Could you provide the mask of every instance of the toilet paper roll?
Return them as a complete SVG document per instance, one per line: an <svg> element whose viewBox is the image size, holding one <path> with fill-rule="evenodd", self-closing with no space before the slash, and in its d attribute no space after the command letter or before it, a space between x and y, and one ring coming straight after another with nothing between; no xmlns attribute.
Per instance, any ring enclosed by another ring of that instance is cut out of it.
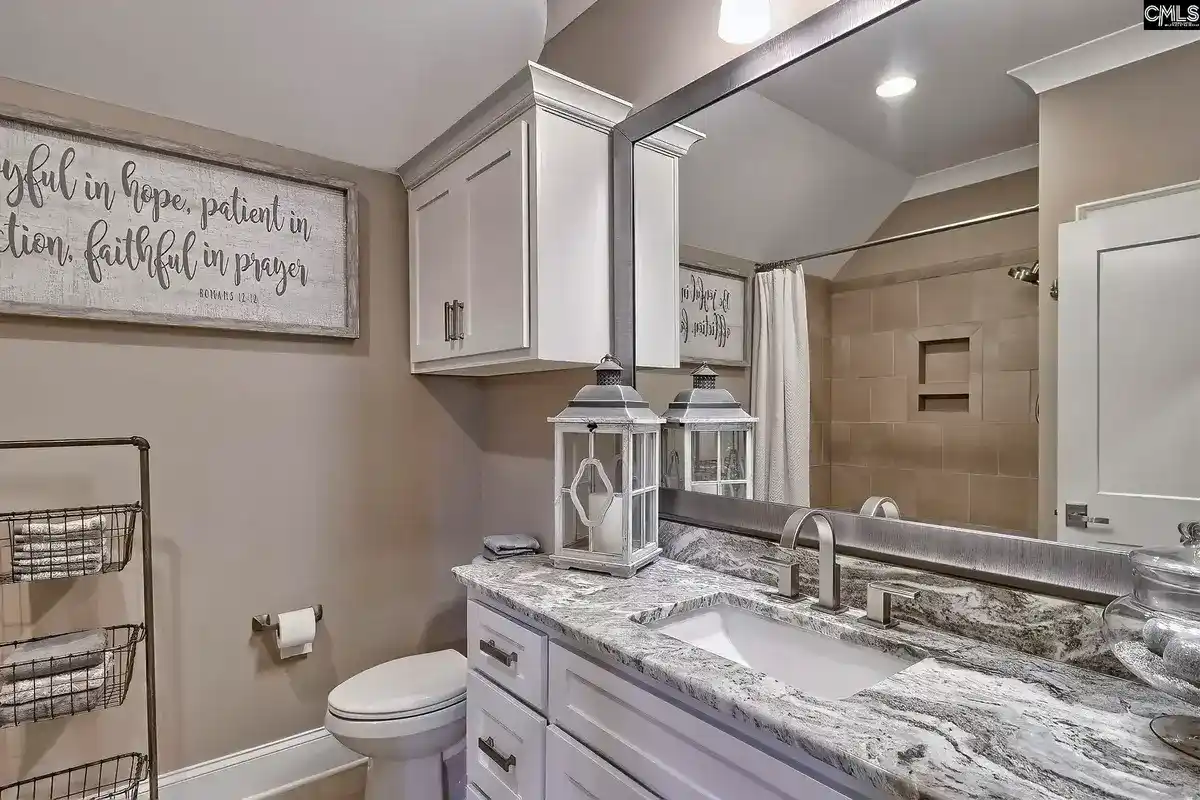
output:
<svg viewBox="0 0 1200 800"><path fill-rule="evenodd" d="M311 653L316 633L316 618L315 611L312 607L278 614L278 627L276 633L276 641L281 659L287 659Z"/></svg>

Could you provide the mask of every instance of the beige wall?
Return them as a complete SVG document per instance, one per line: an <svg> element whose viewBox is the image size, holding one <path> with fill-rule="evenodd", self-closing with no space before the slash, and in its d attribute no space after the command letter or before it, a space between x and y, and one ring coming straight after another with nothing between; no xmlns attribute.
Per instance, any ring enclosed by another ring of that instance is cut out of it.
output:
<svg viewBox="0 0 1200 800"><path fill-rule="evenodd" d="M0 360L4 373L0 439L143 434L152 446L161 764L168 771L322 725L327 693L335 684L372 664L463 639L464 595L447 570L478 552L483 395L473 382L453 379L419 380L408 374L406 196L399 179L70 95L0 80L0 101L352 179L361 190L362 339L341 342L92 323L67 324L16 318L0 319ZM133 449L47 457L8 456L0 460L0 505L7 509L131 501L138 496ZM140 619L139 569L114 576L32 586L7 586L0 591L0 640ZM0 785L28 773L142 747L141 692L136 683L128 704L118 709L0 732ZM250 633L251 615L297 608L323 602L327 613L311 657L275 664L263 639Z"/></svg>
<svg viewBox="0 0 1200 800"><path fill-rule="evenodd" d="M1200 149L1194 145L1200 127L1200 103L1181 100L1180 87L1189 85L1200 72L1200 45L1195 44L1043 94L1040 103L1040 193L1042 209L1039 234L1042 267L1040 328L1042 419L1041 441L1040 532L1043 537L1055 536L1057 429L1057 307L1049 297L1049 285L1058 272L1058 225L1073 219L1076 205L1200 179Z"/></svg>
<svg viewBox="0 0 1200 800"><path fill-rule="evenodd" d="M1038 218L1035 213L977 226L896 243L857 252L838 272L833 280L840 282L861 279L901 270L915 269L965 260L1010 253L1038 247ZM869 238L878 239L1037 204L1038 200L1038 171L1034 169L902 203Z"/></svg>
<svg viewBox="0 0 1200 800"><path fill-rule="evenodd" d="M832 423L829 441L832 507L856 512L868 496L893 496L906 519L1033 533L1036 527L1037 493L1037 427L1034 413L1037 369L1037 292L1035 287L1010 279L1004 266L832 294ZM918 410L918 385L948 382L974 384L966 410L933 414ZM926 356L923 370L918 338L970 339L969 349Z"/></svg>

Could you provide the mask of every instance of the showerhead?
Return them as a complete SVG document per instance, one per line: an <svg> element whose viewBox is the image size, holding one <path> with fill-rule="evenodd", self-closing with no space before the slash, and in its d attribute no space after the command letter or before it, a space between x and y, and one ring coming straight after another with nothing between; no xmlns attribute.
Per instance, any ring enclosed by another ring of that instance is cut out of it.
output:
<svg viewBox="0 0 1200 800"><path fill-rule="evenodd" d="M1011 268L1008 272L1009 276L1017 280L1035 285L1039 285L1040 260L1031 266L1027 265L1019 266Z"/></svg>

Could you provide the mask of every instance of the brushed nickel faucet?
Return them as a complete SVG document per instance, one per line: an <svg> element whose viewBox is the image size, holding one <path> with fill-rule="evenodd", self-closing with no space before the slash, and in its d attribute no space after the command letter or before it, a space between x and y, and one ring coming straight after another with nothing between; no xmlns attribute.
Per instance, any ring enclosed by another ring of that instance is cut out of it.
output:
<svg viewBox="0 0 1200 800"><path fill-rule="evenodd" d="M891 612L891 601L894 596L910 600L916 600L921 593L917 590L900 584L885 581L868 583L867 612L863 622L879 628L895 628L899 623L893 619Z"/></svg>
<svg viewBox="0 0 1200 800"><path fill-rule="evenodd" d="M832 522L824 512L819 510L804 510L795 512L787 521L781 543L782 549L795 549L800 530L811 520L816 527L818 539L819 575L818 601L814 608L825 613L841 615L847 608L842 605L840 595L840 566L837 562L836 551L836 538Z"/></svg>

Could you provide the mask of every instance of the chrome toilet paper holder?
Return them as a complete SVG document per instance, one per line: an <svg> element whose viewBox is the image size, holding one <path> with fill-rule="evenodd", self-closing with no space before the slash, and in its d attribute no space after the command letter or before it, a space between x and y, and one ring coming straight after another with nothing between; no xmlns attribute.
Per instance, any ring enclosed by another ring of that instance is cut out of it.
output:
<svg viewBox="0 0 1200 800"><path fill-rule="evenodd" d="M252 617L252 628L254 632L273 631L278 629L278 620L270 614L261 614ZM318 604L312 607L315 617L316 622L319 623L323 620L323 604Z"/></svg>

